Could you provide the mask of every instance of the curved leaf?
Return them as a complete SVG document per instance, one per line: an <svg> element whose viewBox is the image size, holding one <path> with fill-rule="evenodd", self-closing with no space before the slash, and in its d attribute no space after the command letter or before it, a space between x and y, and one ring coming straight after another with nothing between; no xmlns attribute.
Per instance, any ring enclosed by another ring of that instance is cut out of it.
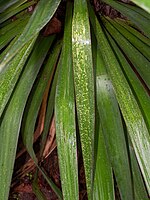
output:
<svg viewBox="0 0 150 200"><path fill-rule="evenodd" d="M5 71L5 73L0 76L0 89L1 87L0 94L0 117L12 93L17 81L25 63L32 49L34 43L37 37L36 37L30 41L23 47L19 53L10 63L10 67L9 69Z"/></svg>
<svg viewBox="0 0 150 200"><path fill-rule="evenodd" d="M102 0L106 3L110 5L114 8L120 12L124 15L126 16L134 23L144 32L146 36L150 37L150 31L149 20L140 14L134 10L132 10L129 6L127 7L125 6L127 5L120 2L113 0Z"/></svg>
<svg viewBox="0 0 150 200"><path fill-rule="evenodd" d="M103 31L101 26L99 26L98 32L96 36L97 36L97 40L101 43L100 44L102 51L102 55L108 71L110 75L115 91L118 102L127 126L128 131L135 151L137 159L139 164L149 193L150 193L150 159L149 155L150 149L150 135L145 122L142 114L138 104L127 82L127 81L120 68L120 66L115 56L113 51L110 46Z"/></svg>
<svg viewBox="0 0 150 200"><path fill-rule="evenodd" d="M19 51L28 41L38 33L39 33L41 29L45 26L52 17L56 10L61 0L54 0L56 1L50 0L41 0L37 5L29 21L24 30L18 39L9 51L10 52L6 54L0 64L0 72L2 72L5 67L5 66Z"/></svg>
<svg viewBox="0 0 150 200"><path fill-rule="evenodd" d="M68 200L72 199L77 200L79 199L78 178L77 150L76 134L75 113L74 87L73 82L72 54L72 44L71 46L72 33L71 29L72 25L72 2L67 4L66 14L64 34L63 44L61 56L59 63L60 67L56 91L55 104L55 112L56 136L58 152L59 164L61 178L61 182L63 194L63 199Z"/></svg>
<svg viewBox="0 0 150 200"><path fill-rule="evenodd" d="M103 60L99 46L92 53L96 55L96 77L97 99L97 106L99 111L100 121L106 144L109 157L116 179L120 194L122 199L134 199L133 194L132 181L130 167L125 138L120 112L117 100L114 91L111 81L107 73L105 64ZM91 21L94 21L94 16L91 16ZM98 45L99 45L99 41L97 41ZM97 30L95 26L95 31ZM113 192L112 195L110 196L113 196ZM97 33L96 31L95 34Z"/></svg>
<svg viewBox="0 0 150 200"><path fill-rule="evenodd" d="M1 184L4 186L0 188L0 196L3 200L7 200L9 192L14 163L17 145L18 138L21 124L21 121L26 102L31 89L34 82L41 66L49 48L49 38L42 39L44 40L42 40L36 44L34 51L33 51L29 61L25 68L12 96L6 109L1 119L0 130L0 139L1 137L0 144L0 176Z"/></svg>
<svg viewBox="0 0 150 200"><path fill-rule="evenodd" d="M113 37L119 45L120 47L125 53L133 64L140 75L145 82L148 87L150 88L149 69L149 61L133 46L124 36L120 34L118 30L111 25L108 21L104 20L104 17L103 20L108 31Z"/></svg>

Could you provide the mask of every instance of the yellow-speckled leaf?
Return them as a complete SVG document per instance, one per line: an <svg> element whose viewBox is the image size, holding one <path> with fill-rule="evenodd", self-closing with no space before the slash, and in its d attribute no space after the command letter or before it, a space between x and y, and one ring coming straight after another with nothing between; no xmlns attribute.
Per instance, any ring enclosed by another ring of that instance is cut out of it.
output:
<svg viewBox="0 0 150 200"><path fill-rule="evenodd" d="M88 198L91 199L92 197L92 186L93 174L92 170L93 162L93 155L94 133L95 121L94 88L93 67L92 60L91 43L90 30L88 14L87 4L86 0L75 0L74 5L74 12L72 29L73 33L72 38L73 60L74 78L75 88L75 92L77 111L77 115L78 119L79 127L81 142L83 156L86 179L86 182L88 194Z"/></svg>
<svg viewBox="0 0 150 200"><path fill-rule="evenodd" d="M66 13L64 36L62 52L61 57L59 62L60 68L56 93L55 106L56 133L57 145L58 151L59 165L61 178L61 182L63 194L63 199L66 200L71 200L69 199L77 200L79 199L78 178L77 150L76 134L75 113L75 107L74 90L73 79L72 56L72 30L71 32L72 24L72 3L68 3Z"/></svg>

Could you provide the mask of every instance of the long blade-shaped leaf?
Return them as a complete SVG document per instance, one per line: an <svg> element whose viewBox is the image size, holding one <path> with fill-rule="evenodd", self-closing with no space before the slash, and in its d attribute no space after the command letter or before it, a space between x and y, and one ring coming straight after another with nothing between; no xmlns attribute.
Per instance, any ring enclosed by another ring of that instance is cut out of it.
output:
<svg viewBox="0 0 150 200"><path fill-rule="evenodd" d="M128 131L137 157L146 185L149 192L150 194L150 159L149 155L150 149L150 136L140 109L126 80L125 77L122 72L118 62L110 46L102 29L100 25L97 25L97 33L96 37L100 44L102 50L102 54L105 64L106 65L112 81L115 91L117 99L127 126Z"/></svg>
<svg viewBox="0 0 150 200"><path fill-rule="evenodd" d="M8 12L11 12L14 9L25 3L25 2L27 2L27 0L20 0L13 4L13 5L7 8L6 10L3 11L2 13L8 13ZM5 2L7 2L8 5L8 3L7 0ZM2 2L2 1L1 1ZM1 13L1 12L0 13ZM1 15L1 14L0 15Z"/></svg>
<svg viewBox="0 0 150 200"><path fill-rule="evenodd" d="M132 173L133 183L135 198L137 200L148 200L148 197L144 182L143 181L143 180L140 168L139 167L135 154L133 147L131 143L131 141L128 135L127 136L128 140L128 144L129 150L130 158Z"/></svg>
<svg viewBox="0 0 150 200"><path fill-rule="evenodd" d="M0 139L1 137L0 144L0 176L1 184L4 186L0 188L0 196L3 200L7 200L8 199L9 189L10 186L13 169L16 151L19 132L20 131L21 121L24 109L28 96L33 84L41 65L42 64L45 57L49 48L49 38L42 39L36 46L31 56L21 77L13 94L1 121L0 130Z"/></svg>
<svg viewBox="0 0 150 200"><path fill-rule="evenodd" d="M110 42L111 43L115 53L116 53L117 57L120 62L120 65L123 67L124 71L128 78L130 84L135 93L141 107L143 111L144 115L143 115L147 124L149 130L150 128L150 107L149 105L150 101L150 97L147 93L144 87L136 75L131 68L129 64L123 55L114 41L110 36L110 35L107 34L108 37Z"/></svg>
<svg viewBox="0 0 150 200"><path fill-rule="evenodd" d="M106 3L110 5L114 8L121 12L122 14L126 16L134 23L149 37L150 37L150 31L149 20L135 11L130 8L126 7L125 4L122 3L114 0L102 0Z"/></svg>
<svg viewBox="0 0 150 200"><path fill-rule="evenodd" d="M29 97L27 105L25 111L26 114L27 112L27 116L24 117L23 124L22 136L24 145L25 145L27 150L30 153L28 154L33 154L31 153L33 150L33 135L35 127L36 120L38 115L38 111L39 111L43 96L47 83L53 70L54 64L56 63L51 63L53 64L49 66L49 61L44 67L43 71L40 73L40 77L36 86L34 87L32 92L31 93L31 98ZM49 44L49 48L50 47L55 37L51 36ZM54 54L54 61L55 62L56 62L56 58ZM44 78L44 82L43 80Z"/></svg>
<svg viewBox="0 0 150 200"><path fill-rule="evenodd" d="M6 25L2 26L2 28L0 30L0 36L5 35L3 34L8 34L8 30L9 31L13 28L17 26L21 23L23 23L23 22L27 17L29 19L30 18L30 14L29 13L25 13L22 17L20 17L14 21L11 21L11 23L9 23Z"/></svg>
<svg viewBox="0 0 150 200"><path fill-rule="evenodd" d="M78 175L77 152L76 136L75 113L75 107L74 90L73 79L72 56L72 33L71 29L72 25L72 4L68 2L66 13L64 36L62 52L59 64L60 68L56 93L55 105L56 133L57 145L58 151L59 165L61 178L61 182L63 194L63 199L68 200L72 199L77 200L79 199L78 188Z"/></svg>
<svg viewBox="0 0 150 200"><path fill-rule="evenodd" d="M95 161L96 163L94 180L93 199L96 200L100 200L98 199L105 200L111 200L115 199L114 195L114 191L113 178L112 170L110 162L106 149L105 140L104 142L104 137L101 126L99 121L97 121L95 141L95 148L96 154ZM98 114L96 117L97 117L98 120Z"/></svg>
<svg viewBox="0 0 150 200"><path fill-rule="evenodd" d="M130 42L140 53L144 55L147 59L148 60L150 61L150 46L147 45L140 40L135 36L128 31L122 26L117 23L113 20L109 19L109 20L114 27Z"/></svg>
<svg viewBox="0 0 150 200"><path fill-rule="evenodd" d="M36 38L35 38L30 41L24 46L16 57L12 60L10 64L11 66L5 73L0 76L0 111L0 117L8 101L13 90L21 72L26 61L31 51Z"/></svg>
<svg viewBox="0 0 150 200"><path fill-rule="evenodd" d="M75 92L76 98L77 112L81 142L85 172L86 178L86 182L88 194L88 198L91 199L92 197L92 186L93 174L92 170L93 160L93 155L94 133L95 110L94 101L94 89L93 70L92 57L91 46L90 29L88 16L88 12L86 0L76 0L74 3L74 11L72 31L73 31L72 41L73 49L73 66L74 72Z"/></svg>
<svg viewBox="0 0 150 200"><path fill-rule="evenodd" d="M27 105L25 110L25 114L23 122L22 136L24 144L27 150L34 162L38 169L42 174L48 183L55 192L60 199L62 195L60 191L57 187L53 182L39 166L38 163L33 147L33 135L36 121L38 114L39 109L42 101L43 96L47 83L52 80L53 73L55 68L56 61L57 61L60 50L60 48L61 44L59 40L54 46L51 51L50 56L44 68L41 72L40 77L36 86L33 90L31 95L28 100L29 103ZM50 94L50 100L54 99L55 88L57 77L57 73L56 73L52 84L52 88ZM51 45L55 37L51 36L51 40L48 45ZM50 108L51 114L53 110L53 105L51 110ZM28 113L27 115L26 117L26 113Z"/></svg>
<svg viewBox="0 0 150 200"><path fill-rule="evenodd" d="M5 67L5 66L20 49L34 36L41 30L52 17L56 10L60 2L60 0L54 0L56 1L50 0L40 0L38 4L27 25L21 35L13 46L10 50L4 57L1 63L0 64L0 73Z"/></svg>
<svg viewBox="0 0 150 200"><path fill-rule="evenodd" d="M22 20L17 20L11 24L9 24L0 30L0 50L8 44L15 36L20 35L20 34L22 31L24 27L27 23L29 19L29 16L25 16L24 19L25 20L20 21ZM6 66L5 68L7 68Z"/></svg>
<svg viewBox="0 0 150 200"><path fill-rule="evenodd" d="M34 0L29 2L28 2L20 6L11 8L12 9L9 9L5 12L0 14L0 23L2 23L11 17L24 10L30 6L36 3L35 2ZM25 12L24 13L25 15Z"/></svg>
<svg viewBox="0 0 150 200"><path fill-rule="evenodd" d="M150 1L148 0L132 0L133 2L145 10L150 13Z"/></svg>
<svg viewBox="0 0 150 200"><path fill-rule="evenodd" d="M107 21L105 19L105 26L110 33L122 49L128 57L133 64L140 75L145 82L148 87L150 88L150 81L149 77L150 73L149 66L149 62L134 46L122 35Z"/></svg>
<svg viewBox="0 0 150 200"><path fill-rule="evenodd" d="M150 41L146 36L142 34L137 30L129 25L128 22L125 21L118 18L114 20L126 29L140 40L147 45L150 46Z"/></svg>
<svg viewBox="0 0 150 200"><path fill-rule="evenodd" d="M96 57L96 75L97 97L97 105L99 112L100 120L105 139L109 157L112 165L117 182L117 183L122 199L134 199L133 197L132 182L130 169L128 156L126 144L123 127L117 100L114 92L112 84L108 75L106 71L106 69L100 50L98 46L93 53ZM95 20L94 19L94 16L91 16L91 21ZM96 31L96 27L94 27L95 31ZM99 40L98 43L99 45Z"/></svg>
<svg viewBox="0 0 150 200"><path fill-rule="evenodd" d="M95 164L94 177L94 182L93 195L93 199L112 200L114 199L114 189L113 178L112 169L105 141L101 124L101 121L99 117L100 115L100 106L99 102L101 97L102 96L98 95L99 92L96 93L97 102L97 106L98 110L96 114L96 125L95 142L94 146L95 154L95 161L94 166ZM98 54L96 39L94 36L94 34L92 34L92 44L93 62L94 66L96 66L97 78L96 81L97 87L96 87L98 92L99 81L98 78L99 77L98 75L99 69L98 71L99 66L103 72L106 73L106 71L103 65L101 66L102 63L97 62L102 60L103 59L98 59L99 55ZM95 17L94 15L93 18Z"/></svg>
<svg viewBox="0 0 150 200"><path fill-rule="evenodd" d="M19 1L20 0L1 0L0 3L0 14L2 12L11 6Z"/></svg>

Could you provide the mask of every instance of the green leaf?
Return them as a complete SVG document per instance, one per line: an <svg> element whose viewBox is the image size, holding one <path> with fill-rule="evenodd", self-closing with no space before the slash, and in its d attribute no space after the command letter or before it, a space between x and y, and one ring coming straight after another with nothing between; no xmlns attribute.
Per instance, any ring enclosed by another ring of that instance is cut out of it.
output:
<svg viewBox="0 0 150 200"><path fill-rule="evenodd" d="M96 75L97 97L97 106L99 111L100 121L105 140L111 165L113 169L117 182L117 183L120 193L122 199L134 199L133 194L132 181L130 169L128 156L126 144L123 127L120 113L118 104L113 88L111 81L106 71L105 63L104 63L99 46L93 52L93 54L96 55ZM96 36L99 33L95 31L99 28L94 27ZM94 16L91 15L91 21L94 22ZM100 42L98 40L98 46ZM98 26L98 21L96 23Z"/></svg>
<svg viewBox="0 0 150 200"><path fill-rule="evenodd" d="M47 107L45 116L45 120L42 136L40 151L40 157L42 157L46 142L48 133L49 133L49 130L52 119L54 109L55 99L56 88L58 75L59 67L57 64L57 68L54 76L54 80L53 80L50 93L48 99Z"/></svg>
<svg viewBox="0 0 150 200"><path fill-rule="evenodd" d="M134 5L131 5L127 3L124 3L126 4L122 4L129 9L130 9L141 15L142 17L146 18L146 21L148 19L149 21L150 17L149 13L148 13L144 10L141 8Z"/></svg>
<svg viewBox="0 0 150 200"><path fill-rule="evenodd" d="M123 36L135 47L138 51L146 57L146 59L150 61L150 46L147 45L140 40L138 40L140 39L129 32L129 31L122 26L115 22L115 21L108 18L107 18L110 22L121 34Z"/></svg>
<svg viewBox="0 0 150 200"><path fill-rule="evenodd" d="M30 15L29 13L25 13L22 18L20 15L20 17L13 21L12 21L6 25L1 27L0 32L0 34L1 36L5 34L8 34L9 31L15 27L19 25L21 24L19 23L23 23L24 20L29 19Z"/></svg>
<svg viewBox="0 0 150 200"><path fill-rule="evenodd" d="M141 108L142 111L143 109L143 116L145 119L145 121L147 124L148 129L150 129L150 108L149 104L150 100L150 97L146 91L143 85L138 78L134 72L131 68L129 64L122 53L119 49L115 42L114 41L110 36L111 35L107 34L109 40L117 57L121 67L125 74L127 78L131 88L134 92L135 95L138 100L138 102Z"/></svg>
<svg viewBox="0 0 150 200"><path fill-rule="evenodd" d="M19 5L20 6L15 5L8 9L4 12L0 14L0 23L2 23L11 17L24 10L30 6L36 3L35 2L34 0L26 3L24 3L25 0L23 2L19 2ZM21 3L24 5L20 5ZM26 14L24 11L24 15ZM18 2L17 3L18 5Z"/></svg>
<svg viewBox="0 0 150 200"><path fill-rule="evenodd" d="M94 91L93 65L92 60L91 44L90 29L88 16L88 12L86 0L76 0L74 3L74 10L72 30L73 34L72 38L73 58L74 79L75 89L75 94L79 127L81 142L83 157L85 171L87 191L89 200L92 199L93 172L93 168L94 140L95 115Z"/></svg>
<svg viewBox="0 0 150 200"><path fill-rule="evenodd" d="M133 2L145 10L149 13L150 13L150 1L148 0L132 0Z"/></svg>
<svg viewBox="0 0 150 200"><path fill-rule="evenodd" d="M39 167L37 159L35 153L33 149L33 135L36 121L44 93L45 89L50 78L52 79L53 73L54 73L55 65L57 61L60 50L61 44L59 40L54 46L51 51L50 54L49 58L44 68L40 74L40 78L36 81L38 81L35 87L33 87L33 91L31 91L31 95L28 99L28 102L25 111L24 110L25 113L23 121L22 134L23 142L28 152L35 163L38 169L42 174L47 181L48 183L58 196L61 200L61 196L62 196L60 191L52 181L40 167ZM51 92L50 91L50 96L54 95L55 83L57 79L57 75L54 79L55 80L52 87L53 88ZM54 40L54 36L51 36L50 39L49 44L49 48Z"/></svg>
<svg viewBox="0 0 150 200"><path fill-rule="evenodd" d="M40 68L43 61L49 48L49 38L44 38L39 42L37 43L27 64L18 83L6 109L1 119L0 132L0 139L1 137L0 144L0 176L1 184L4 186L0 188L0 195L3 200L7 200L9 192L13 169L14 164L17 145L18 138L21 124L21 121L23 113L27 99Z"/></svg>
<svg viewBox="0 0 150 200"><path fill-rule="evenodd" d="M32 189L34 193L38 199L39 200L46 200L46 198L43 193L40 189L38 183L38 171L37 169L34 175L34 179L32 185Z"/></svg>
<svg viewBox="0 0 150 200"><path fill-rule="evenodd" d="M4 27L5 28L0 29L0 50L8 44L15 36L20 35L20 34L22 31L24 27L27 23L29 19L29 15L25 15L24 18L24 20L21 20L19 19L11 23Z"/></svg>
<svg viewBox="0 0 150 200"><path fill-rule="evenodd" d="M16 3L20 1L21 0L1 0L0 3L0 13L1 13L8 8Z"/></svg>
<svg viewBox="0 0 150 200"><path fill-rule="evenodd" d="M141 41L147 45L150 46L150 41L147 37L142 34L137 30L129 25L127 24L129 23L125 21L118 18L114 20L126 29L135 36Z"/></svg>
<svg viewBox="0 0 150 200"><path fill-rule="evenodd" d="M125 121L132 142L140 168L142 173L149 193L150 193L150 159L149 155L150 149L150 135L146 125L142 114L138 104L135 98L125 77L122 72L119 64L115 56L113 51L110 46L102 29L100 25L97 31L97 40L99 41L101 48L102 55L106 66L111 78L116 95L119 105Z"/></svg>
<svg viewBox="0 0 150 200"><path fill-rule="evenodd" d="M135 195L135 199L138 200L147 200L149 199L146 191L145 185L143 181L143 177L142 177L140 169L136 158L135 153L133 149L133 146L132 146L130 138L127 135L128 139L128 143L130 158L132 171L133 183L134 191Z"/></svg>
<svg viewBox="0 0 150 200"><path fill-rule="evenodd" d="M149 20L137 12L135 11L136 9L135 7L135 10L131 9L129 6L127 8L126 4L124 4L120 2L112 0L103 0L103 1L111 6L120 12L124 15L126 16L134 23L144 32L146 36L150 37L150 31Z"/></svg>
<svg viewBox="0 0 150 200"><path fill-rule="evenodd" d="M120 47L124 52L130 60L135 67L138 72L148 87L150 88L149 70L149 62L134 46L122 35L107 21L103 18L104 24L107 29L109 32L113 37Z"/></svg>
<svg viewBox="0 0 150 200"><path fill-rule="evenodd" d="M32 49L34 43L37 37L36 37L30 41L23 47L19 53L10 63L10 67L9 69L5 71L5 73L0 76L0 89L1 87L0 94L0 117L11 95L19 77L25 63Z"/></svg>
<svg viewBox="0 0 150 200"><path fill-rule="evenodd" d="M58 81L57 85L55 103L55 114L56 134L57 146L58 152L59 164L63 197L64 200L68 200L72 199L77 200L79 199L78 178L77 150L76 134L75 113L74 87L73 82L72 54L72 33L71 29L72 25L72 3L68 3L67 6L66 13L65 28L64 33L63 46L60 61L59 60L60 69L58 77Z"/></svg>
<svg viewBox="0 0 150 200"><path fill-rule="evenodd" d="M40 78L37 80L38 82L31 92L31 97L28 98L28 102L25 111L25 115L27 112L27 116L25 116L23 121L23 125L22 132L21 130L23 142L28 152L32 155L32 152L34 155L33 144L33 137L35 126L36 121L40 107L43 97L45 89L47 85L49 79L52 74L54 65L56 61L59 52L58 50L57 54L54 54L54 58L52 60L50 56L50 58L48 62L44 67L40 74ZM51 36L50 39L49 44L49 48L54 40L54 36ZM50 61L53 61L53 63L50 63ZM51 55L53 55L52 53Z"/></svg>
<svg viewBox="0 0 150 200"><path fill-rule="evenodd" d="M60 0L55 0L55 2L52 0L41 0L37 5L29 21L21 35L15 43L10 50L4 57L0 64L0 72L2 72L5 67L5 66L20 50L28 41L38 33L39 33L41 29L45 26L52 17L56 10L60 2Z"/></svg>
<svg viewBox="0 0 150 200"><path fill-rule="evenodd" d="M103 200L108 199L106 200L111 200L115 199L114 194L113 181L113 177L112 170L109 159L106 149L105 140L104 142L104 137L100 123L101 122L97 122L97 126L95 140L95 147L96 159L95 157L96 163L94 180L93 199L97 200L99 199ZM98 114L96 117L98 118Z"/></svg>

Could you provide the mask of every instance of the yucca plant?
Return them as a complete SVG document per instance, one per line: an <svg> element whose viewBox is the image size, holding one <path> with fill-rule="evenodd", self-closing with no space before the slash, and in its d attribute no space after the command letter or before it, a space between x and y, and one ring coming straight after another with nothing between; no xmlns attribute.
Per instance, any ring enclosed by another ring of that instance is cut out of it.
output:
<svg viewBox="0 0 150 200"><path fill-rule="evenodd" d="M39 170L60 199L69 200L79 200L78 152L82 153L86 180L87 198L97 200L110 200L117 199L116 193L116 187L122 200L144 200L149 199L150 191L150 73L150 0L133 0L133 3L128 4L115 0L92 1L84 0L65 1L66 8L64 25L61 33L45 35L43 29L52 19L62 0L4 0L0 0L0 47L1 51L0 60L0 186L0 199L5 200L9 199L9 193L15 161L19 135L21 135L23 142L37 169L33 184L33 190L39 199L46 199L38 186L38 174ZM55 122L56 136L61 183L61 188L57 187L41 166L45 144L49 128L54 118ZM45 100L44 124L40 132L40 149L37 155L33 149L34 133L37 127L37 121L41 116L40 108ZM109 5L124 17L111 18L98 9L95 11L95 4L101 5ZM32 12L28 12L29 8L35 8Z"/></svg>

